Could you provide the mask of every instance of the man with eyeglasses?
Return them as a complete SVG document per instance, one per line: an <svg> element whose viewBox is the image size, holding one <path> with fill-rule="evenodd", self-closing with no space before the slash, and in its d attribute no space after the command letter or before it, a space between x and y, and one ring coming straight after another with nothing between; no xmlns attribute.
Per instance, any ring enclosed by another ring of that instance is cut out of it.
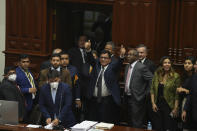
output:
<svg viewBox="0 0 197 131"><path fill-rule="evenodd" d="M115 62L111 63L111 56L110 52L105 50L101 51L101 53L99 59L95 60L92 55L91 50L91 45L90 41L89 41L85 43L85 48L87 52L87 57L88 61L93 67L92 73L91 74L91 78L90 82L88 95L90 99L89 115L88 116L90 120L97 121L107 122L112 123L116 123L118 122L120 101L120 91L118 82L116 74L121 69L119 68L122 64L124 59L123 60L126 51L124 47L122 46L121 45L120 54L120 58Z"/></svg>

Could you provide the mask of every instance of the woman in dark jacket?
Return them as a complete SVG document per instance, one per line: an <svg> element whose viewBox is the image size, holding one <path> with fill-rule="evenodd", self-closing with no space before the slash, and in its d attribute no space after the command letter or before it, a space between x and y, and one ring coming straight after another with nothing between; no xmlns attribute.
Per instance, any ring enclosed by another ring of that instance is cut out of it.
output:
<svg viewBox="0 0 197 131"><path fill-rule="evenodd" d="M179 102L180 111L182 114L182 111L186 101L186 98L190 91L190 87L189 85L191 81L191 78L194 73L194 69L195 59L193 56L190 56L186 58L184 62L184 71L181 82L182 82L181 85L181 87L177 88L177 92L178 92L180 97ZM183 124L183 128L186 129L190 129L189 119L188 119L189 117L187 117L187 122L184 122ZM189 114L187 115L189 116Z"/></svg>

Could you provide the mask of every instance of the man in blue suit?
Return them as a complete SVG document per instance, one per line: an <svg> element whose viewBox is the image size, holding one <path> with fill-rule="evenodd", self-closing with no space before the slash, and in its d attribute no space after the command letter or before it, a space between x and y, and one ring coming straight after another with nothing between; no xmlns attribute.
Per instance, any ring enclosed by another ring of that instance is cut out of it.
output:
<svg viewBox="0 0 197 131"><path fill-rule="evenodd" d="M16 82L17 84L20 88L25 98L26 106L26 113L24 117L24 122L28 122L29 120L29 116L32 109L33 104L33 100L35 100L36 94L37 91L36 86L33 75L32 74L29 69L30 64L30 60L28 55L24 54L21 54L20 57L19 65L16 69L16 76L17 74Z"/></svg>
<svg viewBox="0 0 197 131"><path fill-rule="evenodd" d="M118 82L116 74L118 70L119 71L124 59L123 58L126 52L125 48L121 47L120 52L120 58L116 61L118 62L111 62L111 55L109 51L104 50L101 52L99 60L95 60L92 55L91 50L91 45L90 41L85 43L85 48L87 52L87 58L89 63L93 66L93 70L92 70L90 83L88 92L90 100L89 118L90 120L107 122L114 123L118 122L119 111L120 99L120 91Z"/></svg>
<svg viewBox="0 0 197 131"><path fill-rule="evenodd" d="M72 82L72 95L73 97L72 108L75 115L75 117L78 123L79 121L80 123L80 110L79 110L81 107L80 89L79 82L78 72L76 67L71 65L70 66L70 61L69 54L67 52L63 51L62 51L60 55L61 57L61 64L62 68L69 71L71 76Z"/></svg>
<svg viewBox="0 0 197 131"><path fill-rule="evenodd" d="M60 81L60 75L58 71L54 70L52 70L48 75L48 80L49 82L42 86L40 93L39 106L40 104L40 110L42 113L46 121L46 124L51 124L51 122L53 126L61 125L65 127L66 128L73 126L75 124L75 120L74 116L72 112L71 106L72 102L72 94L69 85Z"/></svg>

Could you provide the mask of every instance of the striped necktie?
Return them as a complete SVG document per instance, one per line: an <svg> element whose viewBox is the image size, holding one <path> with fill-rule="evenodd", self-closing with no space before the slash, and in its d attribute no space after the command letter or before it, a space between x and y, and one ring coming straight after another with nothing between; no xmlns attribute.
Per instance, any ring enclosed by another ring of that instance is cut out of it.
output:
<svg viewBox="0 0 197 131"><path fill-rule="evenodd" d="M31 84L32 88L36 88L35 87L34 81L29 71L26 71L26 74Z"/></svg>

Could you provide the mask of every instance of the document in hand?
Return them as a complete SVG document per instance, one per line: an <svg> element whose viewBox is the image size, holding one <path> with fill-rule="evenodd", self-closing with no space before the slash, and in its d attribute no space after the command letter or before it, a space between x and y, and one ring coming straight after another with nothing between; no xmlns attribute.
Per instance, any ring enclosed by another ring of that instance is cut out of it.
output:
<svg viewBox="0 0 197 131"><path fill-rule="evenodd" d="M100 129L112 129L114 126L114 124L101 122L97 124L96 123L95 128Z"/></svg>
<svg viewBox="0 0 197 131"><path fill-rule="evenodd" d="M71 126L71 131L86 131L92 127L99 122L91 121L84 121L80 123L75 125L72 127Z"/></svg>

